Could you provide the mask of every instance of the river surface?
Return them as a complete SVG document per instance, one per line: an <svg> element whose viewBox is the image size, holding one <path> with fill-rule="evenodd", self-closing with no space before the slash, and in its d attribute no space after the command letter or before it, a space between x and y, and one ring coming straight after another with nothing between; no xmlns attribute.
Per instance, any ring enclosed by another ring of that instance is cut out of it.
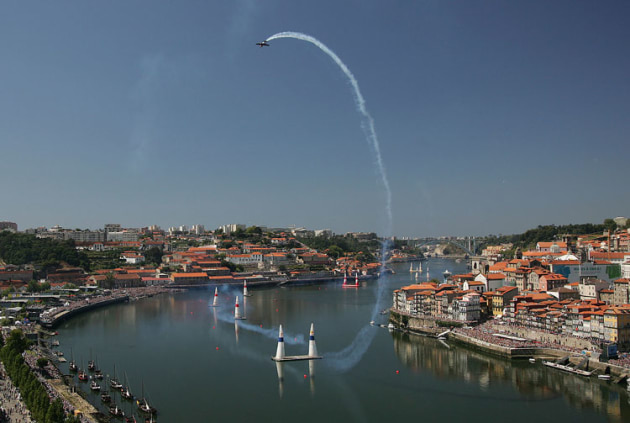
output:
<svg viewBox="0 0 630 423"><path fill-rule="evenodd" d="M510 423L535 421L580 422L630 421L630 407L627 390L609 383L585 379L524 361L507 361L433 339L394 332L381 328L369 326L378 289L378 281L366 281L357 289L344 289L338 284L252 290L244 305L241 291L220 291L220 308L209 307L214 290L198 290L160 296L108 307L75 317L58 328L61 348L68 360L72 355L80 366L93 357L105 374L113 375L115 365L118 379L127 379L136 397L144 393L159 411L158 422L293 421L307 422L340 421L372 422L420 420L425 421L480 421L507 419ZM315 323L315 335L322 360L289 362L278 365L269 358L276 352L278 325L284 326L287 356L308 353L308 333L311 322ZM381 282L385 298L383 308L390 307L392 290L416 281L409 272L409 264L395 265L396 274ZM434 258L422 263L425 271L428 263L432 277L440 277L445 268L454 273L466 273L466 264ZM233 311L237 292L247 320L234 323ZM122 401L118 394L112 396L126 413L136 410L132 403ZM105 412L98 395L87 393L91 401ZM80 383L74 378L79 389L89 391L88 385ZM386 323L386 317L379 314L376 321ZM67 364L61 364L62 372L68 373Z"/></svg>

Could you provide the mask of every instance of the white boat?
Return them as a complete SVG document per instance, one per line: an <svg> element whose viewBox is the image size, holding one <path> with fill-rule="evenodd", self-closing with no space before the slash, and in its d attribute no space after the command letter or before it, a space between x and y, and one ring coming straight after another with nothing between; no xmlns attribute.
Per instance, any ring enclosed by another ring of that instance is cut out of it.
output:
<svg viewBox="0 0 630 423"><path fill-rule="evenodd" d="M395 329L395 326L391 323L390 322L387 326L388 329L391 330Z"/></svg>
<svg viewBox="0 0 630 423"><path fill-rule="evenodd" d="M531 363L535 363L536 362L535 358L529 358L529 362Z"/></svg>
<svg viewBox="0 0 630 423"><path fill-rule="evenodd" d="M117 380L116 368L116 366L114 363L114 377L110 379L110 386L115 389L120 389L124 386Z"/></svg>
<svg viewBox="0 0 630 423"><path fill-rule="evenodd" d="M604 375L598 375L598 379L603 380L610 380L611 378L611 376L607 374L602 374Z"/></svg>
<svg viewBox="0 0 630 423"><path fill-rule="evenodd" d="M90 385L90 389L94 391L99 391L101 390L101 386L95 381L92 381Z"/></svg>
<svg viewBox="0 0 630 423"><path fill-rule="evenodd" d="M572 367L548 361L542 361L543 365L561 370L579 375L588 377L592 375L592 372L576 369Z"/></svg>

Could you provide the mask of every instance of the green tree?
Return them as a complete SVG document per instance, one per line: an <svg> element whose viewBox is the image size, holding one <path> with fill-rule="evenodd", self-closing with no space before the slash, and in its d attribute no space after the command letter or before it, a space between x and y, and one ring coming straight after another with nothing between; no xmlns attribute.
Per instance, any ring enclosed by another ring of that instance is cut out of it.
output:
<svg viewBox="0 0 630 423"><path fill-rule="evenodd" d="M156 265L157 266L158 266L162 263L163 252L160 248L154 247L148 249L145 253L145 258L147 262L147 263L151 263Z"/></svg>
<svg viewBox="0 0 630 423"><path fill-rule="evenodd" d="M113 289L113 288L115 285L115 280L114 276L112 272L107 273L107 274L103 283L104 288L107 289Z"/></svg>
<svg viewBox="0 0 630 423"><path fill-rule="evenodd" d="M62 401L58 398L52 402L48 408L45 419L46 423L63 423L65 419L65 415Z"/></svg>
<svg viewBox="0 0 630 423"><path fill-rule="evenodd" d="M608 218L604 220L603 225L607 231L613 232L617 229L617 225L615 221L613 219L609 218Z"/></svg>
<svg viewBox="0 0 630 423"><path fill-rule="evenodd" d="M39 283L37 281L33 280L32 280L28 282L28 284L26 290L31 293L40 292L41 288Z"/></svg>
<svg viewBox="0 0 630 423"><path fill-rule="evenodd" d="M28 347L30 343L25 337L22 331L18 329L11 332L5 343L5 348L16 353L21 354Z"/></svg>
<svg viewBox="0 0 630 423"><path fill-rule="evenodd" d="M332 244L327 250L328 250L328 255L333 258L336 259L344 255L344 250L340 247L337 245Z"/></svg>
<svg viewBox="0 0 630 423"><path fill-rule="evenodd" d="M262 230L260 227L256 226L251 226L246 229L245 233L249 236L259 237L262 236L263 231Z"/></svg>

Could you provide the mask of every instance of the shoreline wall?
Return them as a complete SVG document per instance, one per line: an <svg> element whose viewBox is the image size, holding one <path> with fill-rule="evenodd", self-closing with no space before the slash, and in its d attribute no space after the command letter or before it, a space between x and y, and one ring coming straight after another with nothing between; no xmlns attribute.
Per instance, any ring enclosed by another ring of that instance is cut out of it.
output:
<svg viewBox="0 0 630 423"><path fill-rule="evenodd" d="M125 302L129 302L129 296L120 297L98 302L85 305L76 309L65 311L55 316L51 321L47 322L40 322L41 326L48 329L52 329L65 320L74 316L78 314L98 308L113 304Z"/></svg>

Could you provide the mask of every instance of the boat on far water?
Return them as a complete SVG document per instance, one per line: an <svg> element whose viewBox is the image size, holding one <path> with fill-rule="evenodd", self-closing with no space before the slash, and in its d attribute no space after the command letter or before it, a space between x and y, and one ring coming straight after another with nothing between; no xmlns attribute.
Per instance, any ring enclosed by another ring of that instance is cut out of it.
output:
<svg viewBox="0 0 630 423"><path fill-rule="evenodd" d="M124 415L123 410L116 405L114 406L109 408L109 413L113 416L118 418L122 418Z"/></svg>
<svg viewBox="0 0 630 423"><path fill-rule="evenodd" d="M120 389L124 386L118 381L116 371L116 366L114 363L114 377L110 379L110 386L114 389Z"/></svg>
<svg viewBox="0 0 630 423"><path fill-rule="evenodd" d="M132 400L134 397L132 393L130 392L129 383L125 372L125 383L126 385L120 388L121 390L121 397L126 400Z"/></svg>
<svg viewBox="0 0 630 423"><path fill-rule="evenodd" d="M112 398L111 399L111 394L110 396L109 392L105 392L101 393L101 401L105 403L110 403Z"/></svg>
<svg viewBox="0 0 630 423"><path fill-rule="evenodd" d="M71 347L71 360L69 364L69 371L72 372L77 372L78 370L78 368L75 361L74 361L72 349Z"/></svg>
<svg viewBox="0 0 630 423"><path fill-rule="evenodd" d="M156 408L152 407L145 396L144 389L144 385L142 380L141 398L137 401L138 409L142 412L148 414L157 414L157 412Z"/></svg>

